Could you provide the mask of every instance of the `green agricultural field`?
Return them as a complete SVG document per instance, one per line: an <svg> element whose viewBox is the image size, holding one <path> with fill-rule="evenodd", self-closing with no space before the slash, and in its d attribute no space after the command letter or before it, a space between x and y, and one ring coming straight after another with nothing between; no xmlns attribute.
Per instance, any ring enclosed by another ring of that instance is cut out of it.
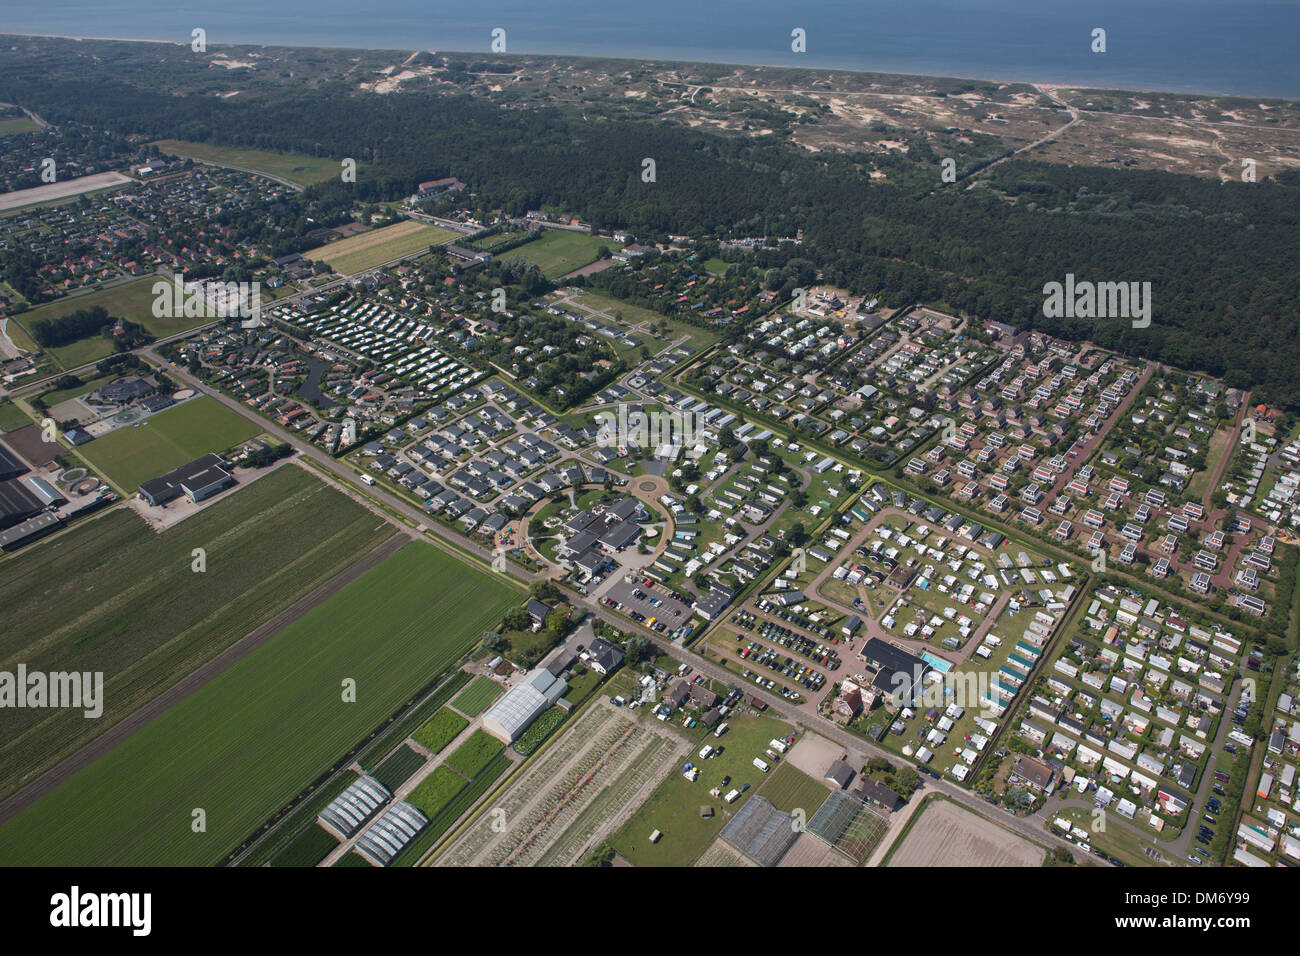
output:
<svg viewBox="0 0 1300 956"><path fill-rule="evenodd" d="M153 286L161 277L151 275L79 295L69 296L41 305L15 316L9 327L13 335L13 325L20 325L29 340L32 324L38 320L58 318L83 309L101 306L111 315L142 325L156 338L164 338L212 322L208 317L188 318L156 318L153 314L154 295ZM114 352L113 344L100 334L47 350L62 369L72 369L106 357Z"/></svg>
<svg viewBox="0 0 1300 956"><path fill-rule="evenodd" d="M539 267L548 280L553 280L595 261L602 246L608 248L612 253L623 246L610 238L599 238L583 232L564 230L548 230L542 238L502 254L503 260L518 257Z"/></svg>
<svg viewBox="0 0 1300 956"><path fill-rule="evenodd" d="M283 467L159 535L126 508L105 512L0 561L0 669L12 670L19 661L39 669L104 672L104 716L89 721L78 711L7 710L0 748L0 794L12 791L25 775L46 769L346 566L393 534L390 524L297 467ZM193 548L206 549L206 572L197 575L191 568Z"/></svg>
<svg viewBox="0 0 1300 956"><path fill-rule="evenodd" d="M11 865L208 865L220 860L273 813L420 689L455 663L518 598L518 591L499 576L472 568L432 545L413 542L290 625L273 639L173 707L95 763L0 828L0 859ZM205 810L206 832L192 831L193 809ZM354 685L355 700L341 691Z"/></svg>
<svg viewBox="0 0 1300 956"><path fill-rule="evenodd" d="M780 810L789 813L801 808L805 813L804 821L810 820L831 792L828 786L796 768L786 760L769 773L770 778L761 789L761 794Z"/></svg>
<svg viewBox="0 0 1300 956"><path fill-rule="evenodd" d="M481 713L500 696L502 689L496 682L486 677L479 676L457 697L450 703L460 712L470 718L476 717Z"/></svg>
<svg viewBox="0 0 1300 956"><path fill-rule="evenodd" d="M422 726L413 734L411 738L434 754L439 753L468 726L468 720L446 707L439 710Z"/></svg>
<svg viewBox="0 0 1300 956"><path fill-rule="evenodd" d="M301 832L278 853L270 862L271 867L315 867L340 845L335 837L318 825L314 824Z"/></svg>
<svg viewBox="0 0 1300 956"><path fill-rule="evenodd" d="M314 157L299 153L280 153L261 150L219 146L180 140L160 140L155 143L164 154L189 158L201 161L241 168L287 180L302 186L309 186L339 177L342 169L340 162L329 158ZM365 167L358 164L358 173Z"/></svg>
<svg viewBox="0 0 1300 956"><path fill-rule="evenodd" d="M234 413L209 396L200 396L150 416L138 424L119 428L81 447L79 452L127 495L134 494L142 482L152 479L205 454L221 452L259 434L261 430L257 425Z"/></svg>
<svg viewBox="0 0 1300 956"><path fill-rule="evenodd" d="M558 707L552 707L540 715L519 737L512 746L517 753L523 756L530 756L566 718L568 714Z"/></svg>
<svg viewBox="0 0 1300 956"><path fill-rule="evenodd" d="M459 772L468 778L473 778L504 748L502 742L481 729L475 731L463 744L446 759L446 765Z"/></svg>
<svg viewBox="0 0 1300 956"><path fill-rule="evenodd" d="M460 235L454 231L410 220L361 233L321 246L304 254L306 258L327 263L339 274L350 275L366 271L398 258L408 256L426 249L430 246L444 243Z"/></svg>
<svg viewBox="0 0 1300 956"><path fill-rule="evenodd" d="M407 801L421 811L427 817L431 818L451 802L470 781L447 766L443 765L438 767L416 786L407 797Z"/></svg>
<svg viewBox="0 0 1300 956"><path fill-rule="evenodd" d="M372 776L390 792L394 791L426 763L425 756L406 745L402 745L373 770Z"/></svg>

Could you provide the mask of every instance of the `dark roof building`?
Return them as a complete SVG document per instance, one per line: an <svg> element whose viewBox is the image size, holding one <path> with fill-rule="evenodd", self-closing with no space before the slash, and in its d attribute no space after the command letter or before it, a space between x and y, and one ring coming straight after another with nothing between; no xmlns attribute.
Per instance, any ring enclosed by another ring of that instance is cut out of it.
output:
<svg viewBox="0 0 1300 956"><path fill-rule="evenodd" d="M138 376L126 376L108 383L100 388L96 393L97 399L102 402L112 404L124 404L139 400L153 393L157 389L152 383Z"/></svg>
<svg viewBox="0 0 1300 956"><path fill-rule="evenodd" d="M841 759L837 759L830 765L825 778L841 790L845 789L851 782L855 774L847 762Z"/></svg>
<svg viewBox="0 0 1300 956"><path fill-rule="evenodd" d="M45 505L18 478L0 482L0 530L4 530L29 520L44 510Z"/></svg>
<svg viewBox="0 0 1300 956"><path fill-rule="evenodd" d="M607 675L617 669L623 662L624 656L621 650L603 638L598 637L590 642L588 649L590 666L599 673Z"/></svg>
<svg viewBox="0 0 1300 956"><path fill-rule="evenodd" d="M12 479L26 473L30 469L6 446L0 443L0 481Z"/></svg>
<svg viewBox="0 0 1300 956"><path fill-rule="evenodd" d="M859 783L857 791L864 799L871 803L891 811L897 808L902 801L902 797L889 787L870 778L863 778Z"/></svg>
<svg viewBox="0 0 1300 956"><path fill-rule="evenodd" d="M196 503L206 499L235 484L234 476L226 470L229 466L217 454L208 454L155 479L141 483L139 490L140 496L151 505L162 505L183 495Z"/></svg>

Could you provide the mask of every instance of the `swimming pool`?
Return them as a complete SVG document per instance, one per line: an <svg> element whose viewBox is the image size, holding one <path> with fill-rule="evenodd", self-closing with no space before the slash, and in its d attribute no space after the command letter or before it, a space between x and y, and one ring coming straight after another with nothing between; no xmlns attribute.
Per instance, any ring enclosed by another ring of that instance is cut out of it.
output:
<svg viewBox="0 0 1300 956"><path fill-rule="evenodd" d="M928 652L921 653L921 659L935 669L946 674L951 668L951 663Z"/></svg>

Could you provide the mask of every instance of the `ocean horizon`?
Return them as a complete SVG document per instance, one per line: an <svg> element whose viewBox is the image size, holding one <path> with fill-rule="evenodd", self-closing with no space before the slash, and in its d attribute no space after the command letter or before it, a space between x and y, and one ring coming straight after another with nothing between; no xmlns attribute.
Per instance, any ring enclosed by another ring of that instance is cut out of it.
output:
<svg viewBox="0 0 1300 956"><path fill-rule="evenodd" d="M218 6L145 0L98 3L85 0L50 0L36 7L4 0L4 33L189 43L192 29L203 27L210 48L228 44L455 52L492 57L492 30L505 29L506 53L841 70L1140 91L1300 99L1300 58L1293 53L1300 36L1300 4L1292 0L1110 0L1047 7L1041 0L910 0L906 4L821 0L813 7L792 10L776 0L720 0L708 6L681 0L661 0L652 5L603 5L575 0L553 0L543 7L523 0L483 0L471 9L441 0L282 0L271 6L256 0L226 0ZM791 30L806 30L806 53L791 50ZM1092 52L1093 30L1105 30L1106 52Z"/></svg>

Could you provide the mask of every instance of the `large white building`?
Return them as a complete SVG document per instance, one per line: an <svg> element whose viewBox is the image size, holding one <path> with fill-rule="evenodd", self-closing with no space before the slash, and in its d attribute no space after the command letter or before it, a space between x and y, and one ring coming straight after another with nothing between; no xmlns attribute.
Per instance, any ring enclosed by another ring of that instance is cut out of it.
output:
<svg viewBox="0 0 1300 956"><path fill-rule="evenodd" d="M567 683L540 666L528 674L521 683L512 689L487 711L483 719L483 729L507 744L513 743L531 724L534 720L559 700L567 689Z"/></svg>

